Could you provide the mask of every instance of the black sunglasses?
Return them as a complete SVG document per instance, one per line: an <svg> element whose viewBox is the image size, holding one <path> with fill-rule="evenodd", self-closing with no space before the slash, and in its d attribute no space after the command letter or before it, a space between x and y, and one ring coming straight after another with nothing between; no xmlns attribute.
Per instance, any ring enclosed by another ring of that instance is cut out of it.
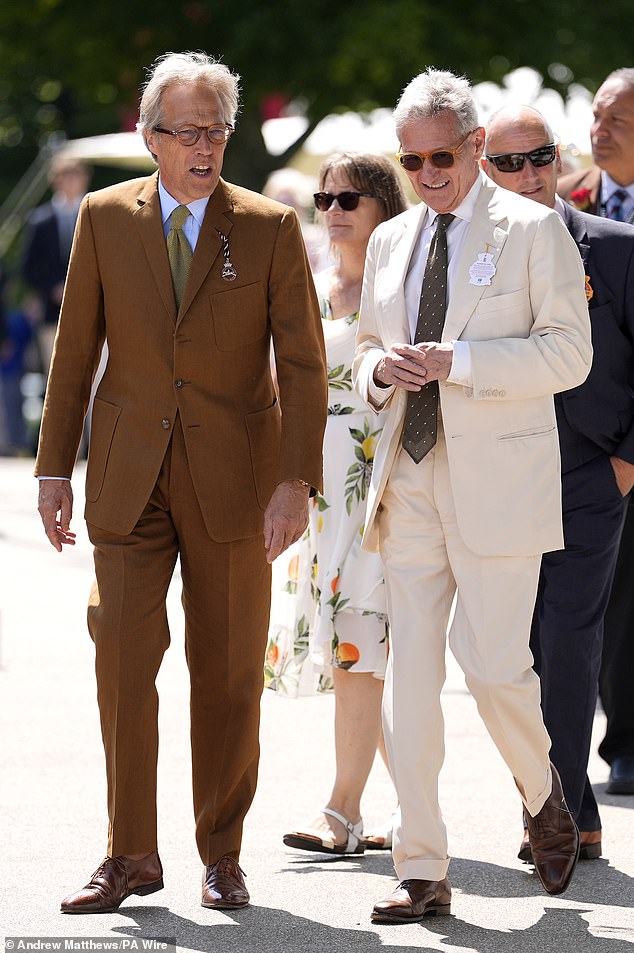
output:
<svg viewBox="0 0 634 953"><path fill-rule="evenodd" d="M446 169L450 168L454 165L456 153L459 151L466 140L475 130L471 130L463 138L456 147L424 153L414 152L400 152L395 155L401 166L408 172L417 172L421 170L424 160L428 159L434 167L441 169Z"/></svg>
<svg viewBox="0 0 634 953"><path fill-rule="evenodd" d="M328 211L336 199L342 211L350 211L354 210L358 207L360 197L365 197L376 198L377 196L372 193L349 191L345 191L335 194L323 191L313 194L314 202L316 209L322 212Z"/></svg>
<svg viewBox="0 0 634 953"><path fill-rule="evenodd" d="M513 173L522 170L527 159L531 162L533 166L538 168L546 166L552 163L556 157L556 145L553 143L525 153L510 153L494 155L486 155L486 159L493 164L500 172L507 173Z"/></svg>

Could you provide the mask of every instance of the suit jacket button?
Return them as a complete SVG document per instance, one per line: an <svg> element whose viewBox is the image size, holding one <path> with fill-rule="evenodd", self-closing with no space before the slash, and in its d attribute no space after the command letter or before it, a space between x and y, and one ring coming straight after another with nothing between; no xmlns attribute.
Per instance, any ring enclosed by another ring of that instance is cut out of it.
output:
<svg viewBox="0 0 634 953"><path fill-rule="evenodd" d="M183 387L184 383L183 379L180 379L180 378L175 381L175 387L179 389Z"/></svg>
<svg viewBox="0 0 634 953"><path fill-rule="evenodd" d="M500 393L498 389L493 389L492 392L492 396L494 397L498 397Z"/></svg>
<svg viewBox="0 0 634 953"><path fill-rule="evenodd" d="M170 428L170 422L168 418L163 418L162 422L161 423L162 428L166 430Z"/></svg>

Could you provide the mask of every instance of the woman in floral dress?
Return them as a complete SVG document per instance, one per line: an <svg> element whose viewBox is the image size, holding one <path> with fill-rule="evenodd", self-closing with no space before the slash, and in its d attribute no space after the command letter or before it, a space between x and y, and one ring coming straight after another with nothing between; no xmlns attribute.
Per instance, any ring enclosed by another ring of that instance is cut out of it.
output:
<svg viewBox="0 0 634 953"><path fill-rule="evenodd" d="M382 427L382 417L375 415L353 390L351 374L366 247L372 231L380 223L407 208L394 165L379 155L342 154L325 161L320 173L320 190L314 198L328 233L334 266L316 276L328 362L329 406L324 445L324 493L313 498L308 532L287 563L286 595L292 606L293 632L290 640L282 625L272 625L267 655L266 680L269 687L294 695L306 684L310 672L317 672L318 689L334 688L336 773L332 794L321 814L307 829L284 835L286 845L314 851L362 853L366 846L385 846L363 840L360 801L381 736L381 698L388 646L384 583L380 556L360 550L367 495L376 444Z"/></svg>

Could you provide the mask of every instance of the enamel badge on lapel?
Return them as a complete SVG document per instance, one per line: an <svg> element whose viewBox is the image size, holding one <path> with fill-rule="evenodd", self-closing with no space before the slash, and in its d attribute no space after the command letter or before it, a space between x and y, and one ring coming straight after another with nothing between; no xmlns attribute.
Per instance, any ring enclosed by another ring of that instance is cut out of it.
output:
<svg viewBox="0 0 634 953"><path fill-rule="evenodd" d="M496 268L493 262L493 253L488 251L489 245L487 244L485 253L479 253L477 260L469 267L470 285L481 286L490 285L492 277L496 274Z"/></svg>
<svg viewBox="0 0 634 953"><path fill-rule="evenodd" d="M237 272L230 259L229 239L223 232L217 231L223 246L223 266L221 276L224 280L229 282L234 280L237 276Z"/></svg>
<svg viewBox="0 0 634 953"><path fill-rule="evenodd" d="M594 294L594 291L590 283L590 276L586 274L585 279L585 292L588 303L592 298Z"/></svg>

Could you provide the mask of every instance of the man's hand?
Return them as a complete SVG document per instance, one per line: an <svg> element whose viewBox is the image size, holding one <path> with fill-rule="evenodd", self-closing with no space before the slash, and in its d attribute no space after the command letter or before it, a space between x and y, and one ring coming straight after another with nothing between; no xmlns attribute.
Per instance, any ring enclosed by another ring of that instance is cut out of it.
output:
<svg viewBox="0 0 634 953"><path fill-rule="evenodd" d="M374 370L374 382L380 386L394 385L408 391L417 392L427 383L434 380L446 380L451 370L453 355L453 345L433 342L414 345L395 345L386 352L385 356L380 359Z"/></svg>
<svg viewBox="0 0 634 953"><path fill-rule="evenodd" d="M309 488L305 486L298 480L289 480L278 484L265 511L264 522L264 530L265 546L267 553L267 561L271 563L303 534L308 522L308 500Z"/></svg>
<svg viewBox="0 0 634 953"><path fill-rule="evenodd" d="M75 545L75 534L69 530L70 522L72 517L73 497L70 480L39 480L39 489L38 508L43 524L46 535L51 543L58 552L62 552L62 545Z"/></svg>
<svg viewBox="0 0 634 953"><path fill-rule="evenodd" d="M634 486L634 465L613 455L610 459L614 472L617 485L622 496L626 496Z"/></svg>

